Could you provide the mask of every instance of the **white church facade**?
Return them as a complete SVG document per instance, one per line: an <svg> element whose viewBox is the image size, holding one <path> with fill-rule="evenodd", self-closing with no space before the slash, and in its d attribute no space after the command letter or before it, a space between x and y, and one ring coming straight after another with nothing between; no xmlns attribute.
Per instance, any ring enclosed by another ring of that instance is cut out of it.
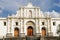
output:
<svg viewBox="0 0 60 40"><path fill-rule="evenodd" d="M53 18L49 15L45 16L42 12L39 7L34 6L30 3L26 6L20 7L16 14L14 15L9 16L6 18L0 18L0 37L4 37L2 36L6 37L10 36L11 37L26 36L40 36L38 35L43 36L48 36L46 35L51 36L58 36L57 32L57 28L60 23L60 18Z"/></svg>

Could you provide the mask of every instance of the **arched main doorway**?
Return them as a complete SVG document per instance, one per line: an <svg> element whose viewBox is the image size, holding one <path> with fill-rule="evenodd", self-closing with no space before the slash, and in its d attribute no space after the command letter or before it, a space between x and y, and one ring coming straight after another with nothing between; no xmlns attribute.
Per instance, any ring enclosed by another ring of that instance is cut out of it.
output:
<svg viewBox="0 0 60 40"><path fill-rule="evenodd" d="M14 30L14 37L18 37L19 35L19 30L20 29L16 28Z"/></svg>
<svg viewBox="0 0 60 40"><path fill-rule="evenodd" d="M27 27L27 36L31 36L35 35L36 31L35 27L35 23L32 21L27 21L26 25Z"/></svg>
<svg viewBox="0 0 60 40"><path fill-rule="evenodd" d="M32 26L29 26L27 29L27 36L33 36L33 30Z"/></svg>
<svg viewBox="0 0 60 40"><path fill-rule="evenodd" d="M46 36L46 28L44 27L42 27L42 36Z"/></svg>

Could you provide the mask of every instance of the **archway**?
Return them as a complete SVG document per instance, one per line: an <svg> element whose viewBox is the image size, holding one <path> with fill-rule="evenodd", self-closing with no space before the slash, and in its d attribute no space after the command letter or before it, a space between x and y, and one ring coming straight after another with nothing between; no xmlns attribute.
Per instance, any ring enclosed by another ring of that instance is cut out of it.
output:
<svg viewBox="0 0 60 40"><path fill-rule="evenodd" d="M46 36L46 28L44 27L42 27L42 36Z"/></svg>
<svg viewBox="0 0 60 40"><path fill-rule="evenodd" d="M36 31L35 27L35 23L33 21L29 21L26 23L27 29L27 36L31 36L35 35Z"/></svg>
<svg viewBox="0 0 60 40"><path fill-rule="evenodd" d="M27 29L27 36L33 36L33 30L32 26L29 26Z"/></svg>
<svg viewBox="0 0 60 40"><path fill-rule="evenodd" d="M14 30L14 37L19 37L19 30L20 29L16 28Z"/></svg>

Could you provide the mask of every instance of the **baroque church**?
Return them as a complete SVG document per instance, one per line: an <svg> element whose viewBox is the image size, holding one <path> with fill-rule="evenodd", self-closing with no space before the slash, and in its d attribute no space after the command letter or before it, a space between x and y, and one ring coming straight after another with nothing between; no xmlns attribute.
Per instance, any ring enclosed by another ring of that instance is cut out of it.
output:
<svg viewBox="0 0 60 40"><path fill-rule="evenodd" d="M16 14L11 14L13 15L6 17L8 18L2 18L4 17L0 18L0 37L4 37L2 36L7 37L17 37L22 36L20 37L29 36L58 36L57 32L57 28L60 24L60 18L53 18L49 15L45 16L43 12L41 11L40 7L34 6L30 3L28 5L20 7L19 10L17 10Z"/></svg>

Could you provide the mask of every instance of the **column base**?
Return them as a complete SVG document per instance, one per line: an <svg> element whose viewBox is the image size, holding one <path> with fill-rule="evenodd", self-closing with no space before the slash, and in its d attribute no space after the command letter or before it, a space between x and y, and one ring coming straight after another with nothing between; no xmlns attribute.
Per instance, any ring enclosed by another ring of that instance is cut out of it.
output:
<svg viewBox="0 0 60 40"><path fill-rule="evenodd" d="M8 33L7 32L6 37L12 37L12 33Z"/></svg>
<svg viewBox="0 0 60 40"><path fill-rule="evenodd" d="M20 37L25 37L25 33L20 33Z"/></svg>
<svg viewBox="0 0 60 40"><path fill-rule="evenodd" d="M36 33L36 36L41 36L41 34L40 33Z"/></svg>
<svg viewBox="0 0 60 40"><path fill-rule="evenodd" d="M47 35L48 36L53 36L53 33L52 32L48 32Z"/></svg>
<svg viewBox="0 0 60 40"><path fill-rule="evenodd" d="M53 33L51 32L49 32L49 36L53 36Z"/></svg>
<svg viewBox="0 0 60 40"><path fill-rule="evenodd" d="M45 37L41 37L40 40L45 40Z"/></svg>

